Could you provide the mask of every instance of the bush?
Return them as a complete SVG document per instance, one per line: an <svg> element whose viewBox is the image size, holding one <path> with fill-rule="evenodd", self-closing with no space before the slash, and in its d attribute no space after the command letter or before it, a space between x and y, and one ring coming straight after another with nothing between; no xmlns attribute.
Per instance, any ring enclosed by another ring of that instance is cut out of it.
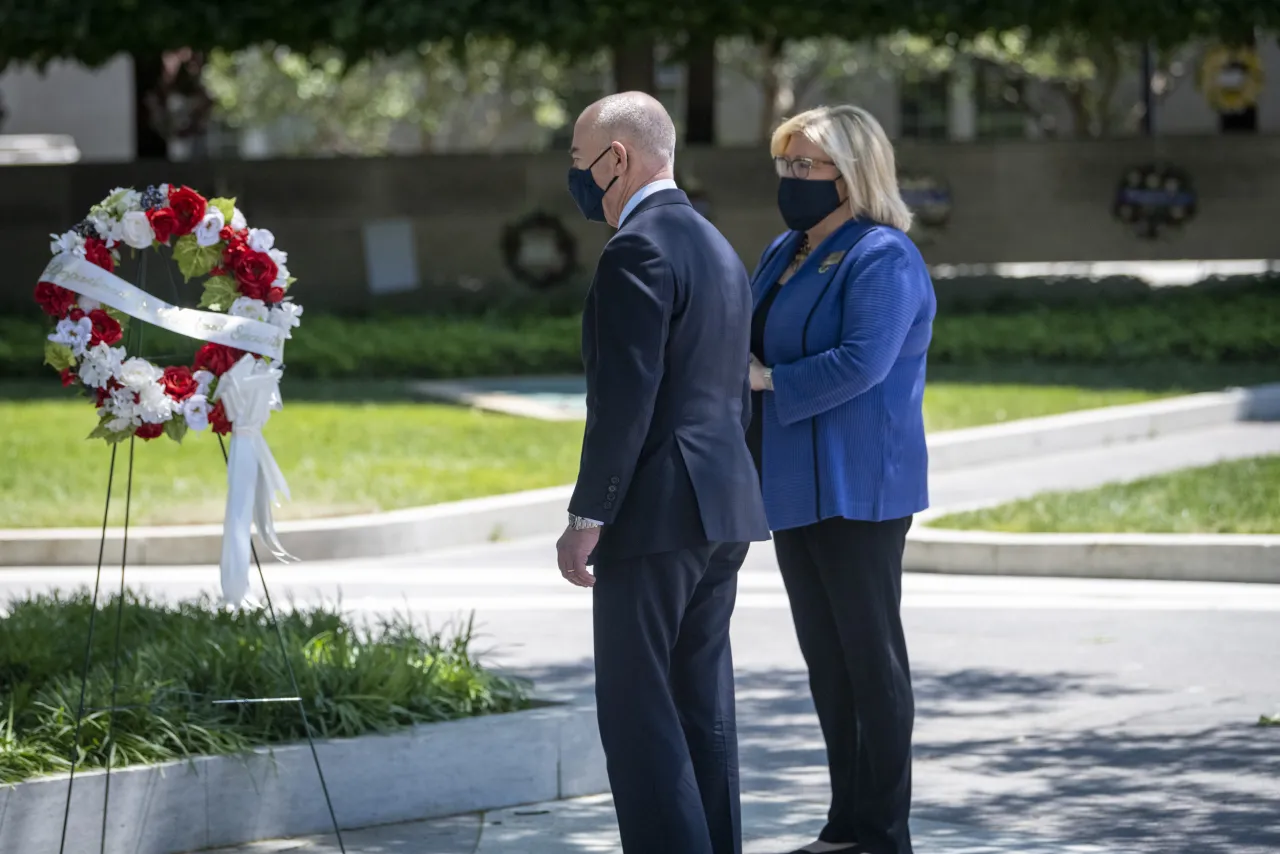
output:
<svg viewBox="0 0 1280 854"><path fill-rule="evenodd" d="M998 364L1089 365L1177 362L1212 364L1280 363L1280 286L1265 279L1248 286L1164 289L1109 298L1056 299L1051 305L1013 296L975 305L942 307L936 320L930 358L935 364L978 365ZM570 373L581 371L579 319L575 316L386 316L364 319L309 314L285 350L290 376L326 379L460 378L466 376ZM47 322L24 318L0 320L0 376L11 378L44 377L53 382L52 369L40 365ZM170 355L178 362L189 362L195 343L148 328L145 353Z"/></svg>
<svg viewBox="0 0 1280 854"><path fill-rule="evenodd" d="M306 737L296 703L213 705L214 700L294 696L275 633L265 611L218 609L208 600L168 606L128 593L123 613L118 693L113 736L108 738L108 712L96 711L112 704L112 653L116 629L116 601L99 606L87 691L80 745L87 767L101 767L111 754L114 766L235 752L258 745L296 741ZM517 710L528 706L525 683L489 673L472 658L470 625L456 634L423 634L407 619L396 618L358 628L333 609L315 606L280 614L281 626L313 730L318 737L351 737L420 723ZM43 596L14 601L0 621L0 784L69 769L91 600L85 591L67 597Z"/></svg>

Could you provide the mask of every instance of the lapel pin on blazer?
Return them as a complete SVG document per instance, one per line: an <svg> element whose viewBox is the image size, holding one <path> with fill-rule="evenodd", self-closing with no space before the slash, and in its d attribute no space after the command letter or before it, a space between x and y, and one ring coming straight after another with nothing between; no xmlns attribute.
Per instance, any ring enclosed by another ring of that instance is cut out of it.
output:
<svg viewBox="0 0 1280 854"><path fill-rule="evenodd" d="M845 255L846 251L840 251L829 254L822 262L818 270L818 274L825 274L832 267L838 265Z"/></svg>

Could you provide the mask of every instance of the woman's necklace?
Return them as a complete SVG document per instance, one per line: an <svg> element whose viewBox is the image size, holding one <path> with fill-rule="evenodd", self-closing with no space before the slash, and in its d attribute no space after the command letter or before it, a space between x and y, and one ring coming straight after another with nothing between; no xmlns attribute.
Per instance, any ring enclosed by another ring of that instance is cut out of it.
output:
<svg viewBox="0 0 1280 854"><path fill-rule="evenodd" d="M798 271L812 251L812 248L807 234L803 239L792 260L784 272L784 276L780 277L779 284L784 284Z"/></svg>

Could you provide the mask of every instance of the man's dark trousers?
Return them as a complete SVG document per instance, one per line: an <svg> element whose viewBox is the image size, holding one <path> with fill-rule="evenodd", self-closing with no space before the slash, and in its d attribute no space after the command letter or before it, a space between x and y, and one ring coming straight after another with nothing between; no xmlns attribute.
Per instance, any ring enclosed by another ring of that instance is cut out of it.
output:
<svg viewBox="0 0 1280 854"><path fill-rule="evenodd" d="M594 628L598 717L624 850L629 854L740 854L742 848L733 677L729 630L736 595L737 575L749 546L736 544L717 544L596 564L594 595Z"/></svg>

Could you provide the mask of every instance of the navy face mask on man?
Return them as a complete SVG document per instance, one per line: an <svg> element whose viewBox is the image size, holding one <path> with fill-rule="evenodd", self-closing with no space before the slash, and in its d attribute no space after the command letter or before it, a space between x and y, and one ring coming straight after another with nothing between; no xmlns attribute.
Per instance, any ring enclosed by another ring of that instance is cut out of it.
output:
<svg viewBox="0 0 1280 854"><path fill-rule="evenodd" d="M788 228L797 231L808 231L838 209L842 203L837 185L837 180L816 180L781 177L778 190L778 204L779 210Z"/></svg>
<svg viewBox="0 0 1280 854"><path fill-rule="evenodd" d="M603 206L604 196L617 180L619 176L615 176L603 190L597 184L591 171L595 164L613 149L610 145L585 169L570 167L568 174L568 189L583 216L589 221L606 222Z"/></svg>

